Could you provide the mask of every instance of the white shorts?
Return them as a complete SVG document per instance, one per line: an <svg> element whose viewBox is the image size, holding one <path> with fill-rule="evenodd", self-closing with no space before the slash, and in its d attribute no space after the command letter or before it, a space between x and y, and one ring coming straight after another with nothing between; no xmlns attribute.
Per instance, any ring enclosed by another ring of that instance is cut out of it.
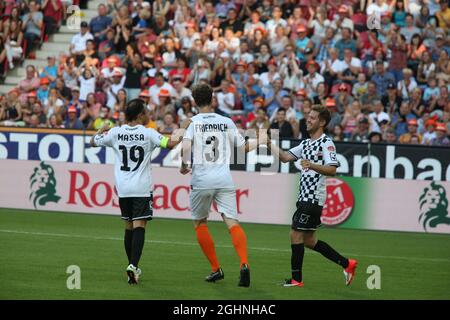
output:
<svg viewBox="0 0 450 320"><path fill-rule="evenodd" d="M236 193L235 188L228 188L226 189L197 189L191 190L190 195L190 203L192 216L194 220L200 220L209 217L209 214L213 200L217 205L217 209L220 214L224 214L228 218L238 220L237 214Z"/></svg>

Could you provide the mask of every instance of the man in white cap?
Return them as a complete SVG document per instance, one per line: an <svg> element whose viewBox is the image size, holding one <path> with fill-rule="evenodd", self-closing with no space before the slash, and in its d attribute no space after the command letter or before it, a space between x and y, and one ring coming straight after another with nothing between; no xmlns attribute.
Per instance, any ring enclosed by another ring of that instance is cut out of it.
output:
<svg viewBox="0 0 450 320"><path fill-rule="evenodd" d="M84 52L86 49L86 43L88 40L92 40L94 39L93 35L89 32L89 26L87 22L83 21L80 25L80 32L77 34L73 36L70 47L70 53L75 55L77 58L77 64L79 64L83 61L84 57Z"/></svg>

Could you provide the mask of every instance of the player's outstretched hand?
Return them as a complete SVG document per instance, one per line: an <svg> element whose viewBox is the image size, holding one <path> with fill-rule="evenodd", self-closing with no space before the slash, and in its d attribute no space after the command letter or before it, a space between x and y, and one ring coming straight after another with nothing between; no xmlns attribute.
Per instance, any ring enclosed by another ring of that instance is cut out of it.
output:
<svg viewBox="0 0 450 320"><path fill-rule="evenodd" d="M258 140L258 144L260 145L264 145L268 143L268 136L266 130L259 130Z"/></svg>
<svg viewBox="0 0 450 320"><path fill-rule="evenodd" d="M110 130L109 122L107 120L102 127L98 130L98 134L104 134L102 133L106 132Z"/></svg>
<svg viewBox="0 0 450 320"><path fill-rule="evenodd" d="M191 169L187 167L183 166L180 168L180 173L184 175L185 175L191 172Z"/></svg>
<svg viewBox="0 0 450 320"><path fill-rule="evenodd" d="M183 120L180 126L180 128L186 130L189 126L192 121L190 118L186 118L188 119Z"/></svg>

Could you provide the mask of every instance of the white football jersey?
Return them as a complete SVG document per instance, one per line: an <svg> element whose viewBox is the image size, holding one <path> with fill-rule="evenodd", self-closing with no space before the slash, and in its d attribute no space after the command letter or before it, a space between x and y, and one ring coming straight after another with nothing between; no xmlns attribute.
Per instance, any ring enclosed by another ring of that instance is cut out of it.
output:
<svg viewBox="0 0 450 320"><path fill-rule="evenodd" d="M104 134L95 136L94 141L96 146L103 146L112 147L115 152L115 183L119 198L128 197L149 197L152 191L151 166L151 153L157 147L167 147L168 139L153 129L146 128L141 125L133 126L123 125L120 127L114 127Z"/></svg>
<svg viewBox="0 0 450 320"><path fill-rule="evenodd" d="M230 168L231 157L234 156L234 145L241 147L245 145L245 140L239 132L235 124L231 119L215 113L201 113L191 118L192 122L189 126L185 133L184 138L193 141L192 147L193 159L191 185L192 189L211 189L234 188L234 184L231 177Z"/></svg>

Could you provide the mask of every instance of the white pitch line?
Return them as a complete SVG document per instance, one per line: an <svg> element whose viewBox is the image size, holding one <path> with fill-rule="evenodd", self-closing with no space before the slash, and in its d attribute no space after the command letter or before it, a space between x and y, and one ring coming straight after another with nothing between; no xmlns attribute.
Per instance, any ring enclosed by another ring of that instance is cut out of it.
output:
<svg viewBox="0 0 450 320"><path fill-rule="evenodd" d="M38 232L32 232L16 230L10 230L0 229L0 233L24 234L29 235L44 236L48 236L70 238L75 238L97 240L106 240L123 241L123 238L111 237L99 237L83 235L73 234L48 233ZM420 261L435 262L450 262L450 259L440 258L407 257L397 256L368 255L364 255L351 253L347 253L343 252L345 255L354 257L377 258L383 259L406 260ZM165 244L170 245L197 246L199 245L197 243L169 241L155 240L145 240L146 243ZM249 250L265 251L274 252L291 252L291 250L286 249L282 249L259 247L248 247ZM223 248L234 248L230 245L217 245L216 243L216 247ZM307 251L314 254L318 254L317 252L313 251Z"/></svg>

